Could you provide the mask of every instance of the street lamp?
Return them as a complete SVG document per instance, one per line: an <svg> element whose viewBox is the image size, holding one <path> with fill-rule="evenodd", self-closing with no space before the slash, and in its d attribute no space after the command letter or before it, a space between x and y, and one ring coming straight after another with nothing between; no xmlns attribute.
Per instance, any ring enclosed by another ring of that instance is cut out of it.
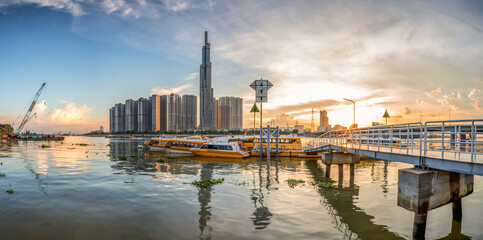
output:
<svg viewBox="0 0 483 240"><path fill-rule="evenodd" d="M345 100L353 103L353 125L355 128L355 101L350 99L344 98L343 99Z"/></svg>

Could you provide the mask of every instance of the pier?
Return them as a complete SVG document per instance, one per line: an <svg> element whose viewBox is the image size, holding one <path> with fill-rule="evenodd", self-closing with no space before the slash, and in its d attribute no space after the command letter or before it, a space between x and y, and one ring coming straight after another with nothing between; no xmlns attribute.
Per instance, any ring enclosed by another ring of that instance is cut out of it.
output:
<svg viewBox="0 0 483 240"><path fill-rule="evenodd" d="M305 145L305 154L324 153L322 162L327 165L326 174L330 174L330 164L337 164L339 168L339 178L343 178L343 164L349 164L351 177L354 173L354 164L359 162L361 156L391 161L413 164L415 168L399 169L398 176L398 206L402 207L415 213L413 229L413 238L418 239L424 239L428 211L450 203L453 203L453 228L461 228L461 216L462 208L461 199L473 192L474 175L483 175L483 119L474 119L470 120L434 121L423 123L414 123L378 126L365 128L357 128L345 130L329 131Z"/></svg>

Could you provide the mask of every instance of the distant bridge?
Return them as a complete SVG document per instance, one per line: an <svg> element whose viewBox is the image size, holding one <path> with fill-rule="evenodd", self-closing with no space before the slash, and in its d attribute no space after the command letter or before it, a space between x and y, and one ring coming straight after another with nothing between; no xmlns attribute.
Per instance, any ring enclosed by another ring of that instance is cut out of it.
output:
<svg viewBox="0 0 483 240"><path fill-rule="evenodd" d="M306 154L327 151L345 152L385 160L408 163L413 165L455 172L477 175L483 175L483 119L432 121L424 123L419 122L393 125L382 125L372 127L330 131L304 145Z"/></svg>

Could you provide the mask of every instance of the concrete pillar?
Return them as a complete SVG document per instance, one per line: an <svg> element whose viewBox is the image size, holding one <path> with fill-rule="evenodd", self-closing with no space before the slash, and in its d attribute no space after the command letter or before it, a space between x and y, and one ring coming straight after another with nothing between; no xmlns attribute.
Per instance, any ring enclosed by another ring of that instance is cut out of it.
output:
<svg viewBox="0 0 483 240"><path fill-rule="evenodd" d="M337 152L332 152L328 153L323 153L322 163L327 164L350 164L359 163L360 161L360 155L354 154L345 153Z"/></svg>
<svg viewBox="0 0 483 240"><path fill-rule="evenodd" d="M330 176L331 164L326 164L326 169L325 176L326 178L330 178Z"/></svg>
<svg viewBox="0 0 483 240"><path fill-rule="evenodd" d="M474 176L472 175L451 172L439 170L424 170L411 168L409 169L399 169L398 194L398 205L408 210L418 213L425 213L430 210L452 202L459 198L465 197L473 192L473 188Z"/></svg>
<svg viewBox="0 0 483 240"><path fill-rule="evenodd" d="M428 211L453 202L453 222L461 223L462 213L461 198L465 197L473 192L474 176L466 174L437 170L424 170L411 168L409 169L400 169L398 173L399 178L398 183L398 205L408 210L415 212L413 231L413 239L424 239L427 215ZM458 232L458 227L462 224L456 224L453 231Z"/></svg>
<svg viewBox="0 0 483 240"><path fill-rule="evenodd" d="M354 169L355 165L354 164L350 164L350 176L353 177L354 177L355 167Z"/></svg>
<svg viewBox="0 0 483 240"><path fill-rule="evenodd" d="M339 164L338 167L339 172L338 175L338 186L341 187L343 183L343 164Z"/></svg>
<svg viewBox="0 0 483 240"><path fill-rule="evenodd" d="M459 198L454 201L453 201L452 205L453 215L453 220L459 222L463 221L462 220L462 202L461 198Z"/></svg>
<svg viewBox="0 0 483 240"><path fill-rule="evenodd" d="M413 226L413 239L425 239L425 233L427 218L427 213L423 213L419 214L420 213L415 213L414 221Z"/></svg>

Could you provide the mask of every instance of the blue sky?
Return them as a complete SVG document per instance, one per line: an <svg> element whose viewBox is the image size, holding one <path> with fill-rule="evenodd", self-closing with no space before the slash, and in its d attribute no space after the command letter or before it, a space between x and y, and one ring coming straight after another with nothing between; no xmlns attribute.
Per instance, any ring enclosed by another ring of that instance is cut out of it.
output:
<svg viewBox="0 0 483 240"><path fill-rule="evenodd" d="M76 0L8 0L0 2L0 80L3 92L0 96L0 122L12 122L43 82L47 82L46 90L41 99L48 103L37 107L38 117L29 124L30 129L40 131L70 131L81 132L97 129L99 125L107 126L107 113L110 106L129 98L148 97L151 93L172 91L198 95L198 75L204 31L209 31L212 46L213 82L216 96L239 96L245 98L245 119L248 125L252 122L249 112L254 93L247 85L263 76L275 84L269 94L269 103L264 105L266 120L274 119L280 125L299 123L310 124L311 108L328 110L331 124L349 125L352 120L352 107L341 98L352 98L358 101L357 115L360 125L367 125L374 121L380 121L386 107L393 117L390 121L405 122L423 121L453 118L482 118L483 67L483 4L479 1L367 1L264 1L108 0L98 1Z"/></svg>

